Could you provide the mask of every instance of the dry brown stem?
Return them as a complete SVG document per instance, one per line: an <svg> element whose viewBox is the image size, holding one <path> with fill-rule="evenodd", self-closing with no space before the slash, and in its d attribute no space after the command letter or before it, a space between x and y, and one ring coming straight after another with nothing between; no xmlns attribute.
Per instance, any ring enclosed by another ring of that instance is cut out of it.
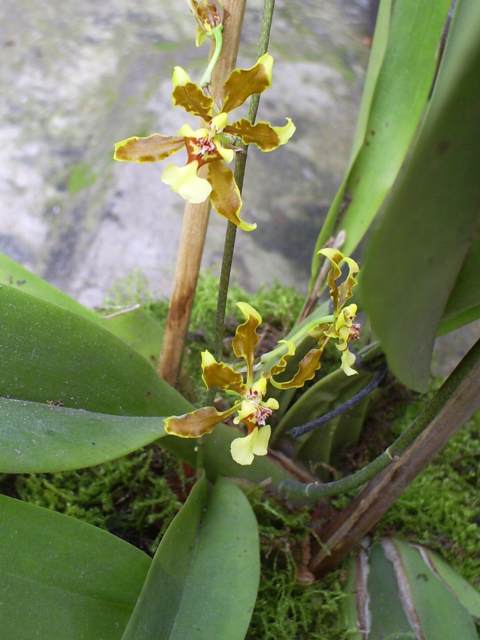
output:
<svg viewBox="0 0 480 640"><path fill-rule="evenodd" d="M172 385L177 384L186 338L203 252L209 216L210 204L207 200L204 204L194 205L187 203L185 207L172 293L158 369L159 375ZM211 91L216 101L221 101L224 82L235 65L239 46L245 8L247 0L223 0L224 14L224 42L222 52L212 77Z"/></svg>

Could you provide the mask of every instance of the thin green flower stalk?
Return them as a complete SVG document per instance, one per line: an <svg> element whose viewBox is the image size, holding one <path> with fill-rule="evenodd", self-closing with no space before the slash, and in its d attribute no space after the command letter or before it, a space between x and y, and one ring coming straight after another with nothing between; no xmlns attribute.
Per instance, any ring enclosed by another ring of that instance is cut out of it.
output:
<svg viewBox="0 0 480 640"><path fill-rule="evenodd" d="M212 30L212 35L215 44L213 53L211 57L207 67L199 83L200 87L204 87L210 84L213 72L218 61L220 57L223 45L223 25L220 25Z"/></svg>

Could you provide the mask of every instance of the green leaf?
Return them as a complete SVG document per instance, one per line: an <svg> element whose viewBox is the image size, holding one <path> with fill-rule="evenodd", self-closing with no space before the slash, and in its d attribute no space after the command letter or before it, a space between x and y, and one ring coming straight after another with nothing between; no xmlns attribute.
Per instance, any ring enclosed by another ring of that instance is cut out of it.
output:
<svg viewBox="0 0 480 640"><path fill-rule="evenodd" d="M451 2L447 0L438 0L434 2L419 2L415 0L404 0L397 2L382 0L380 10L353 151L354 159L328 213L327 219L318 239L312 263L312 286L320 264L320 258L317 253L337 230L345 229L347 239L341 251L349 254L356 248L373 221L396 179L413 139L425 108L434 77L441 37ZM388 42L385 51L385 41L388 36Z"/></svg>
<svg viewBox="0 0 480 640"><path fill-rule="evenodd" d="M110 316L102 316L93 310L82 305L66 294L38 276L32 273L21 265L3 254L0 254L0 284L6 284L45 301L59 306L102 326L125 342L143 356L150 362L154 362L159 356L163 332L162 325L152 310L146 307L140 307L116 313Z"/></svg>
<svg viewBox="0 0 480 640"><path fill-rule="evenodd" d="M444 334L480 317L480 229L478 229L476 238L472 244L458 276L452 292L449 298L441 324L439 333Z"/></svg>
<svg viewBox="0 0 480 640"><path fill-rule="evenodd" d="M100 319L103 327L121 339L150 362L151 364L155 365L160 353L163 337L163 325L153 311L149 306L141 306L136 308L119 312L109 316L105 316Z"/></svg>
<svg viewBox="0 0 480 640"><path fill-rule="evenodd" d="M387 558L381 545L377 544L371 548L369 555L369 570L366 579L367 590L365 594L369 602L369 613L371 617L371 627L368 640L382 640L386 638L396 638L396 634L403 634L412 640L417 640L412 630L405 612L399 600L399 586L392 562Z"/></svg>
<svg viewBox="0 0 480 640"><path fill-rule="evenodd" d="M123 456L164 436L163 419L155 417L139 417L108 415L31 402L0 398L0 473L37 473L62 471L92 466Z"/></svg>
<svg viewBox="0 0 480 640"><path fill-rule="evenodd" d="M0 320L3 336L0 346L0 387L3 395L10 398L48 404L62 404L66 407L107 414L133 416L161 416L180 415L191 410L191 404L160 378L146 360L120 340L98 325L71 312L10 287L0 286ZM237 430L221 425L205 441L205 466L212 478L218 474L248 478L255 482L270 478L274 482L288 477L288 473L270 458L257 458L251 467L241 467L232 460L230 453L230 442L239 435ZM161 438L161 444L191 464L196 464L195 441L170 436ZM90 451L91 436L78 427L77 448L83 435L83 452ZM4 405L0 415L0 423L6 430L11 420L11 411ZM35 450L36 444L26 436L22 450L25 457L33 456L34 452L27 452L28 445ZM18 461L15 453L8 464L13 467ZM146 441L148 429L144 423L142 439ZM111 459L111 453L105 450L106 459ZM95 457L94 465L103 460ZM59 418L56 429L60 429ZM148 438L155 439L153 433Z"/></svg>
<svg viewBox="0 0 480 640"><path fill-rule="evenodd" d="M109 533L60 514L0 495L0 624L2 640L120 640L141 589L151 562L144 553Z"/></svg>
<svg viewBox="0 0 480 640"><path fill-rule="evenodd" d="M477 164L480 153L480 119L476 110L480 100L480 85L477 78L480 61L480 3L471 0L458 3L437 83L425 121L405 171L390 197L380 224L374 233L368 246L360 284L363 301L393 372L404 384L418 391L426 391L434 339L447 304L474 238L479 219L480 185L478 178Z"/></svg>
<svg viewBox="0 0 480 640"><path fill-rule="evenodd" d="M120 415L167 415L190 410L190 404L177 392L158 377L154 369L140 356L119 339L98 325L76 314L11 287L0 286L0 324L2 328L2 340L0 346L0 387L4 396L39 402L60 402L69 407Z"/></svg>
<svg viewBox="0 0 480 640"><path fill-rule="evenodd" d="M220 479L211 490L204 478L198 482L187 501L168 529L157 551L143 589L122 640L213 640L243 640L247 631L256 598L259 581L259 544L257 524L249 503L239 488L225 479Z"/></svg>
<svg viewBox="0 0 480 640"><path fill-rule="evenodd" d="M61 307L94 322L99 322L99 316L92 310L82 305L66 294L43 279L28 270L17 262L5 255L0 253L0 284L5 284L11 287L15 287L24 292Z"/></svg>
<svg viewBox="0 0 480 640"><path fill-rule="evenodd" d="M93 466L119 457L155 441L195 467L197 461L196 441L164 435L162 417L140 417L109 415L31 402L0 398L0 473L33 473L62 471ZM286 478L288 474L270 458L257 458L251 467L241 467L232 460L230 453L230 442L239 435L235 429L220 425L213 434L203 439L205 465L211 478L221 475L244 477L252 481L260 482L268 478L274 483Z"/></svg>
<svg viewBox="0 0 480 640"><path fill-rule="evenodd" d="M410 595L408 599L415 609L416 615L425 640L459 640L478 640L474 622L470 615L448 588L441 582L424 562L419 551L406 543L395 540L391 544L396 558L400 558L400 564L396 567L397 579L408 586ZM404 609L407 604L403 602Z"/></svg>
<svg viewBox="0 0 480 640"><path fill-rule="evenodd" d="M472 616L480 620L480 593L472 586L458 573L437 554L426 548L418 547L419 550L425 562L429 565L432 570L447 586L455 595L459 601Z"/></svg>
<svg viewBox="0 0 480 640"><path fill-rule="evenodd" d="M414 640L420 638L424 640L478 640L473 618L454 591L460 591L470 605L474 604L472 592L466 590L461 578L447 566L450 585L446 584L432 568L429 551L422 547L414 546L396 539L384 539L366 551L362 549L350 565L343 612L346 624L353 637L365 640Z"/></svg>
<svg viewBox="0 0 480 640"><path fill-rule="evenodd" d="M351 557L348 563L347 574L347 579L345 585L341 611L342 615L342 623L345 630L345 635L348 640L364 640L364 634L359 631L359 627L363 629L364 625L358 619L358 607L361 606L360 599L363 594L363 588L359 581L361 569L360 560L360 554L355 557Z"/></svg>

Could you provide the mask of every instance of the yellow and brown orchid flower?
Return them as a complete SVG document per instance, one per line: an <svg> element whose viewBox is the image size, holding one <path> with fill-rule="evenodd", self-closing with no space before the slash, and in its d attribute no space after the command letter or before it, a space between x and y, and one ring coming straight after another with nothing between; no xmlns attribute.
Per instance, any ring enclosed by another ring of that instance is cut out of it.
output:
<svg viewBox="0 0 480 640"><path fill-rule="evenodd" d="M334 322L332 327L324 334L336 341L336 347L341 353L341 367L347 376L355 375L357 371L352 368L355 361L355 356L349 349L349 342L359 339L360 325L355 320L358 309L356 303L345 306L347 301L351 298L353 289L358 283L359 266L355 260L342 254L338 249L324 248L319 253L329 261L331 265L327 281L333 305ZM342 277L342 265L347 266L347 273L342 283L338 284L338 280Z"/></svg>
<svg viewBox="0 0 480 640"><path fill-rule="evenodd" d="M263 320L256 310L247 303L237 303L244 317L244 322L238 326L232 342L233 353L244 361L245 374L222 362L217 362L211 353L207 351L202 352L202 363L203 379L207 388L217 388L225 391L235 399L231 407L225 411L219 412L213 407L206 407L181 416L168 418L165 422L165 431L170 434L188 438L200 436L212 432L216 425L235 414L233 424L244 424L247 430L247 435L233 440L231 444L231 455L238 464L247 465L252 463L255 455L262 456L267 454L271 428L266 422L279 406L277 400L271 398L265 399L268 379L262 374L255 380L253 367L256 347L258 340L257 328Z"/></svg>
<svg viewBox="0 0 480 640"><path fill-rule="evenodd" d="M318 252L332 263L327 280L333 307L333 317L310 328L309 335L318 340L317 346L309 350L300 362L297 371L290 380L278 381L271 375L270 380L272 385L279 389L300 388L307 382L313 379L321 366L321 362L324 351L330 340L335 340L337 349L341 352L341 368L348 377L357 373L353 368L355 361L355 356L349 349L349 343L359 337L360 325L354 322L357 312L357 304L344 305L351 297L353 289L357 284L359 269L358 264L352 259L343 255L339 250L327 248ZM282 366L284 371L289 358L295 353L294 345L282 358ZM338 280L342 277L342 265L347 265L347 273L344 281L339 284Z"/></svg>
<svg viewBox="0 0 480 640"><path fill-rule="evenodd" d="M232 171L227 165L233 160L236 138L247 144L255 144L262 152L270 152L287 143L295 131L295 124L287 117L287 124L279 128L263 121L253 125L244 118L230 124L228 114L243 104L251 95L260 93L271 86L273 59L270 54L263 54L252 68L234 70L224 84L224 97L222 105L218 108L211 96L203 89L192 81L184 69L176 66L173 73L173 104L202 119L205 126L195 130L188 125L183 126L177 136L151 135L147 137L131 137L115 144L114 160L142 163L162 161L182 149L187 151L187 161L184 166L168 165L162 175L162 180L187 201L194 204L203 202L210 197L213 208L222 216L243 230L251 231L256 228L256 224L249 224L240 218L242 199Z"/></svg>

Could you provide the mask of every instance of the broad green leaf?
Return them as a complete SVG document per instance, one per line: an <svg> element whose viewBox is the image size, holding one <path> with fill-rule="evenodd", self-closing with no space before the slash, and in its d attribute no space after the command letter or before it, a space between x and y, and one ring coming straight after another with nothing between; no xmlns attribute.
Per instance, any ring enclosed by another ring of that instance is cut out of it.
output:
<svg viewBox="0 0 480 640"><path fill-rule="evenodd" d="M478 640L474 622L471 616L454 595L436 576L424 562L419 551L406 543L395 540L391 542L394 555L400 559L400 564L396 568L397 580L408 585L408 590L410 595L409 602L413 605L424 640L459 640ZM404 601L403 606L407 606Z"/></svg>
<svg viewBox="0 0 480 640"><path fill-rule="evenodd" d="M368 67L365 79L357 123L352 147L351 158L351 162L354 161L368 133L368 126L377 84L384 62L388 46L392 36L391 30L392 12L392 8L393 0L381 0L378 9L373 40L369 58Z"/></svg>
<svg viewBox="0 0 480 640"><path fill-rule="evenodd" d="M441 321L437 335L441 336L446 334L473 322L474 322L480 318L480 304L455 314L452 318L446 318Z"/></svg>
<svg viewBox="0 0 480 640"><path fill-rule="evenodd" d="M395 639L399 633L412 640L417 640L413 632L399 597L399 586L392 562L386 557L382 545L376 544L370 550L368 561L369 566L366 578L366 591L364 595L368 602L371 625L368 640L383 640L390 637Z"/></svg>
<svg viewBox="0 0 480 640"><path fill-rule="evenodd" d="M344 597L342 601L342 626L345 630L345 635L348 640L364 640L364 634L359 631L359 627L363 629L364 625L358 621L358 607L361 606L360 599L362 596L362 586L359 582L359 578L361 570L361 559L360 554L355 557L351 557L347 567L347 578L344 590Z"/></svg>
<svg viewBox="0 0 480 640"><path fill-rule="evenodd" d="M63 515L0 495L0 637L4 640L120 640L143 584L151 562L144 553L111 534Z"/></svg>
<svg viewBox="0 0 480 640"><path fill-rule="evenodd" d="M447 586L455 595L459 601L474 618L480 620L480 593L472 586L458 573L437 554L428 549L421 547L419 550L423 558L435 573Z"/></svg>
<svg viewBox="0 0 480 640"><path fill-rule="evenodd" d="M32 402L0 398L0 473L33 473L62 471L93 466L120 457L155 441L194 466L197 460L195 440L188 440L164 435L163 418L110 415ZM257 459L251 467L241 467L234 462L230 454L230 443L239 433L234 429L221 425L212 436L204 439L205 465L212 478L219 474L244 477L259 482L268 478L274 482L285 478L287 474L269 458Z"/></svg>
<svg viewBox="0 0 480 640"><path fill-rule="evenodd" d="M335 198L317 242L312 264L312 284L319 268L320 258L317 253L337 230L344 229L346 233L346 241L341 250L348 255L356 248L373 221L396 179L422 117L434 78L442 32L448 15L451 0L438 0L434 2L419 2L415 0L403 0L399 2L383 0L380 10L379 21L375 34L375 40L372 52L373 59L369 67L361 113L354 146L355 158ZM384 47L387 29L388 39L386 51Z"/></svg>
<svg viewBox="0 0 480 640"><path fill-rule="evenodd" d="M61 307L94 322L99 321L99 316L92 310L82 305L69 296L40 277L34 274L18 263L4 254L0 253L0 284L5 284L11 287L15 287L24 292Z"/></svg>
<svg viewBox="0 0 480 640"><path fill-rule="evenodd" d="M57 305L63 308L102 326L121 339L152 363L159 356L163 331L160 323L154 313L148 307L140 307L130 310L123 311L110 316L103 316L93 310L82 305L66 294L10 258L0 253L0 284L6 284L47 302Z"/></svg>
<svg viewBox="0 0 480 640"><path fill-rule="evenodd" d="M17 400L0 398L0 473L34 473L62 471L92 466L123 456L164 436L163 419L155 417L139 417L111 415Z"/></svg>
<svg viewBox="0 0 480 640"><path fill-rule="evenodd" d="M478 73L480 62L480 4L474 0L466 0L458 3L438 78L426 118L407 166L389 199L381 222L371 238L360 282L362 299L394 374L408 387L425 392L428 382L433 344L440 322L475 235L480 213L480 184L477 167L480 150L480 119L477 112L480 96Z"/></svg>
<svg viewBox="0 0 480 640"><path fill-rule="evenodd" d="M122 311L109 316L99 318L103 327L124 341L133 349L139 353L153 365L155 365L160 353L163 336L163 325L153 311L149 306L140 306L130 310Z"/></svg>
<svg viewBox="0 0 480 640"><path fill-rule="evenodd" d="M122 640L186 640L243 640L247 631L256 598L259 581L259 540L256 520L248 501L237 486L224 479L219 479L212 489L204 479L198 482L187 501L168 529L157 551L143 589Z"/></svg>
<svg viewBox="0 0 480 640"><path fill-rule="evenodd" d="M309 291L314 285L320 262L318 251L323 248L334 233L337 219L341 212L350 170L356 159L366 137L371 108L377 82L382 66L389 41L392 6L392 0L381 0L377 16L373 41L362 96L359 113L348 166L341 184L330 207L318 237L312 260L312 270Z"/></svg>
<svg viewBox="0 0 480 640"><path fill-rule="evenodd" d="M467 592L460 576L446 565L451 583L447 586L432 567L430 553L427 549L394 539L388 538L366 550L362 549L350 564L343 611L347 627L352 637L366 640L478 640L473 619L465 605L456 594L455 589L467 595L468 605L473 603L472 590Z"/></svg>
<svg viewBox="0 0 480 640"><path fill-rule="evenodd" d="M0 387L3 396L40 402L60 402L69 407L121 415L166 415L190 410L190 404L177 392L158 377L153 367L123 342L98 325L76 314L10 287L0 286L0 324L2 328L2 339L0 343Z"/></svg>
<svg viewBox="0 0 480 640"><path fill-rule="evenodd" d="M440 333L444 334L476 319L480 318L480 227L475 240L472 244L461 269L452 292L449 298L440 327Z"/></svg>

